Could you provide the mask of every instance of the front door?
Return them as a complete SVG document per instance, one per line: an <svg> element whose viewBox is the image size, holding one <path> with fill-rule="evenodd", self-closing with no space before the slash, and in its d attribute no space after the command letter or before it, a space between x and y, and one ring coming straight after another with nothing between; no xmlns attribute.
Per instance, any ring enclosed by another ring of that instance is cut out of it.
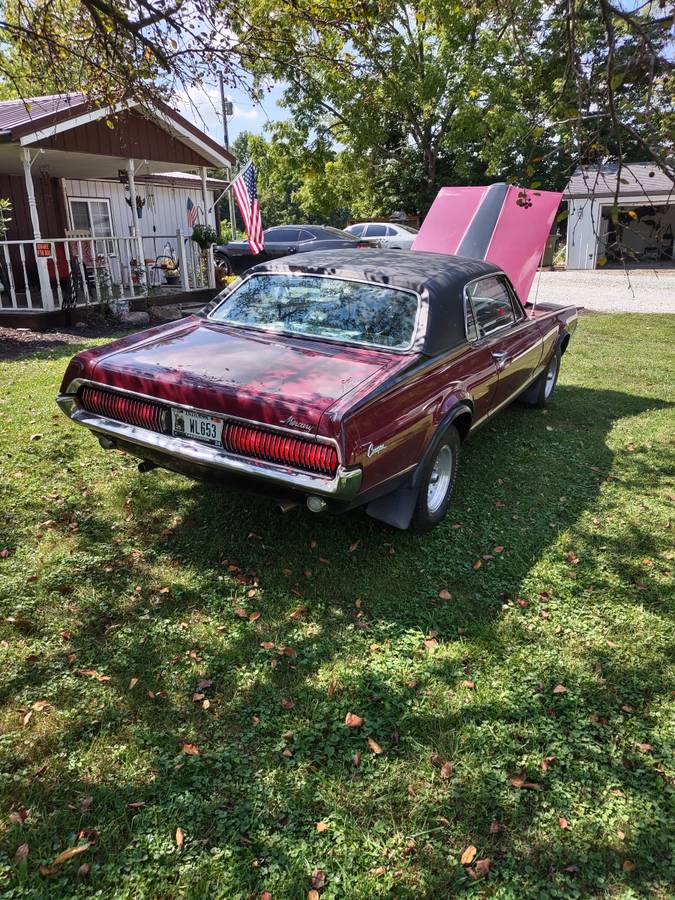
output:
<svg viewBox="0 0 675 900"><path fill-rule="evenodd" d="M539 362L542 350L541 336L534 322L529 320L515 298L504 276L488 276L470 284L466 290L473 309L479 334L489 350L498 372L498 383L491 404L493 410L517 396L527 385Z"/></svg>

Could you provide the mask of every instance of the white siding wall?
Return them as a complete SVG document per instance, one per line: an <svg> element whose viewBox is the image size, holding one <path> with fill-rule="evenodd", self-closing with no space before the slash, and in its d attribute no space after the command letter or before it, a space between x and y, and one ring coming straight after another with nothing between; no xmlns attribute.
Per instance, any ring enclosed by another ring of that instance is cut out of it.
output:
<svg viewBox="0 0 675 900"><path fill-rule="evenodd" d="M170 235L175 239L176 230L180 228L184 234L189 234L191 230L187 223L187 201L189 196L195 205L200 208L199 221L204 223L203 204L201 183L196 183L194 187L174 187L166 185L143 183L136 183L136 194L146 199L141 219L137 220L137 224L145 238ZM128 194L121 183L103 181L63 179L63 187L67 198L88 197L107 198L110 202L113 231L115 236L124 236L129 235L133 222L130 206L125 202ZM161 253L164 241L157 240L157 253ZM208 217L210 224L215 225L213 210ZM209 189L209 203L213 202L214 192ZM145 240L146 253L152 244Z"/></svg>

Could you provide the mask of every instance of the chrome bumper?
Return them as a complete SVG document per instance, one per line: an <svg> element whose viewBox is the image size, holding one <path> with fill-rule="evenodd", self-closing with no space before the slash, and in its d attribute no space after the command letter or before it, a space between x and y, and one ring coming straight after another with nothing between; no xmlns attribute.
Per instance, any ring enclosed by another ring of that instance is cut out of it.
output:
<svg viewBox="0 0 675 900"><path fill-rule="evenodd" d="M138 455L143 456L143 449L169 457L188 464L205 467L219 473L252 478L270 485L307 494L313 494L343 502L349 502L357 495L362 477L361 469L347 469L340 466L332 478L265 461L239 457L219 448L193 441L158 433L91 413L78 406L74 395L62 394L57 396L56 401L63 412L75 422L88 428L97 435L105 437L114 442L133 445Z"/></svg>

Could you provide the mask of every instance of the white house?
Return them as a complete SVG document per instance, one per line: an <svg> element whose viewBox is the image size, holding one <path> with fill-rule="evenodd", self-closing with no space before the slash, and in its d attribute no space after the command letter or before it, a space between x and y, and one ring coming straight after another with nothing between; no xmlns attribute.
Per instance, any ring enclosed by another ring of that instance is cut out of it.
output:
<svg viewBox="0 0 675 900"><path fill-rule="evenodd" d="M590 166L576 170L562 195L568 203L566 264L567 269L591 269L614 264L627 265L672 266L674 261L675 203L675 185L668 175L652 163L626 163L619 174L617 165ZM618 209L613 213L618 182Z"/></svg>

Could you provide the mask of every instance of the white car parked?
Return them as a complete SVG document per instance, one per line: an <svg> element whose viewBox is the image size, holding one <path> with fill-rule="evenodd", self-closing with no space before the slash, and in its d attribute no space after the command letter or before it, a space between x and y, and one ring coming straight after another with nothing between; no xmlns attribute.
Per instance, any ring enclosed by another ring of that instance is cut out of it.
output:
<svg viewBox="0 0 675 900"><path fill-rule="evenodd" d="M391 249L410 249L417 234L417 230L395 222L384 223L378 222L358 223L348 226L345 231L358 237L376 241L380 247Z"/></svg>

